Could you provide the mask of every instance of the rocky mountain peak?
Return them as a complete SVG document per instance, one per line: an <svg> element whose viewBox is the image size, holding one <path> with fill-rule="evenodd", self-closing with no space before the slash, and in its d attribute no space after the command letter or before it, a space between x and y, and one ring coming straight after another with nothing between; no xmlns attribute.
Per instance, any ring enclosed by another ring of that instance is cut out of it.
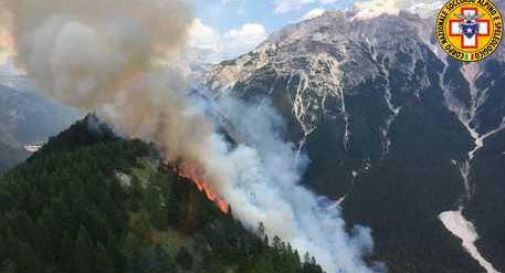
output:
<svg viewBox="0 0 505 273"><path fill-rule="evenodd" d="M340 101L338 106L340 114L345 115L345 103L342 96L343 92L352 92L354 87L385 74L392 67L411 76L415 73L416 64L427 58L429 52L428 25L417 16L403 12L396 16L385 14L369 20L354 19L354 12L332 11L314 19L290 25L280 31L271 34L269 38L254 50L232 61L226 61L210 70L205 85L220 93L239 92L254 94L245 90L255 90L261 93L271 93L282 85L293 106L293 110L306 136L312 132L324 114L336 115L335 108L331 109L327 103L329 97Z"/></svg>
<svg viewBox="0 0 505 273"><path fill-rule="evenodd" d="M285 135L312 159L304 178L304 183L314 190L338 201L348 221L371 226L374 232L379 256L386 260L391 272L477 272L481 269L474 255L470 256L451 234L453 223L439 222L439 215L456 215L474 226L482 240L477 245L483 257L499 270L504 271L505 246L493 242L505 242L504 234L495 231L505 228L502 215L505 211L503 200L504 185L503 156L505 149L505 96L501 87L505 84L504 46L493 56L481 63L472 65L455 62L440 50L432 31L434 20L403 12L366 18L350 12L327 12L317 18L291 25L273 34L254 50L234 60L226 61L211 68L204 81L206 86L220 96L237 96L255 103L259 100L269 100L286 121ZM444 254L445 263L432 260L433 251ZM412 247L404 244L411 241Z"/></svg>

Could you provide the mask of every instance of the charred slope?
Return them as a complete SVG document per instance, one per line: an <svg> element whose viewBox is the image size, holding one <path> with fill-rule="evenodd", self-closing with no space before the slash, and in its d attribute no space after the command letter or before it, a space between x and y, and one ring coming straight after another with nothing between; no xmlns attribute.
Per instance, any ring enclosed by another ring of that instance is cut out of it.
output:
<svg viewBox="0 0 505 273"><path fill-rule="evenodd" d="M305 177L305 183L318 192L340 201L349 222L367 225L373 229L378 257L386 260L392 272L451 272L474 273L482 270L461 246L460 240L449 233L438 219L440 212L464 207L464 214L471 218L482 238L477 244L487 258L502 272L505 258L503 246L505 224L502 220L505 206L501 197L505 189L503 174L503 135L505 111L503 84L504 59L501 53L481 65L461 65L446 58L431 38L431 23L410 14L382 15L372 20L356 20L353 13L328 12L320 17L289 26L273 35L255 50L236 59L214 66L205 80L205 85L222 96L238 96L255 101L270 99L285 119L285 137L296 144L312 158Z"/></svg>
<svg viewBox="0 0 505 273"><path fill-rule="evenodd" d="M230 215L222 215L218 208L193 187L191 182L175 174L171 168L159 165L158 157L151 146L137 140L126 140L116 137L92 117L88 117L57 136L25 163L0 176L0 272L44 272L214 272L308 272L321 272L320 267L309 257L305 263L298 253L276 238L271 238L271 248L260 227L259 236L246 230Z"/></svg>

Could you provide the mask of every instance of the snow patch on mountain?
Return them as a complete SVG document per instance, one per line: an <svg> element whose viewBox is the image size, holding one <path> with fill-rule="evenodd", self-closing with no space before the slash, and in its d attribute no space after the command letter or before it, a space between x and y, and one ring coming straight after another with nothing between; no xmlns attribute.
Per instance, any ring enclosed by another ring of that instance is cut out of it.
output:
<svg viewBox="0 0 505 273"><path fill-rule="evenodd" d="M465 219L462 212L476 190L471 179L472 163L478 151L484 147L486 139L505 129L505 119L494 129L482 132L478 113L489 97L488 90L479 88L475 83L482 74L482 67L477 65L463 65L457 72L433 38L432 21L422 19L416 15L404 12L400 8L391 14L381 12L367 18L363 17L355 10L344 12L326 12L317 18L291 25L280 31L272 34L264 43L251 52L231 61L224 62L212 68L206 78L206 86L215 91L217 96L235 94L251 96L258 95L275 96L275 91L287 97L291 113L304 132L299 145L304 146L306 139L319 128L324 120L334 119L342 132L337 139L347 154L353 139L353 124L361 113L352 108L352 97L373 87L378 105L382 105L379 131L382 148L382 159L389 155L394 146L391 136L396 120L415 103L422 103L426 96L423 92L442 90L442 103L459 121L473 139L475 147L452 160L452 164L460 173L464 193L459 203L461 210L442 212L440 219L449 231L464 240L464 247L486 269L492 268L479 253L474 243L478 237L472 223ZM366 155L361 160L367 163L361 168L355 164L349 172L349 182L351 190L359 177L370 169L374 162ZM461 91L457 84L468 85L469 95L467 101L461 100ZM446 79L449 72L458 74L463 80L456 83ZM341 204L347 199L345 191L336 203ZM435 66L440 64L440 68L427 68L427 61ZM396 5L395 1L386 1L380 5ZM435 75L429 75L435 70ZM438 75L439 81L434 80Z"/></svg>
<svg viewBox="0 0 505 273"><path fill-rule="evenodd" d="M459 170L464 185L465 193L461 201L460 207L458 211L447 211L440 214L439 218L448 230L463 241L462 245L467 252L485 269L487 273L499 273L493 266L493 265L482 256L475 244L479 237L473 223L466 219L463 214L467 204L473 196L475 189L475 185L471 181L472 164L478 151L484 147L486 139L505 129L505 117L503 117L501 122L496 128L484 133L479 133L479 129L480 123L478 117L479 111L489 98L488 89L479 89L475 84L477 80L482 74L482 67L475 63L468 63L461 65L460 71L468 86L470 95L470 99L468 103L463 102L457 98L456 92L462 92L458 87L454 86L452 82L445 82L446 74L449 68L448 62L444 59L444 66L443 71L440 75L440 84L443 89L446 107L454 114L466 129L474 141L474 148L467 153L467 157L455 163Z"/></svg>
<svg viewBox="0 0 505 273"><path fill-rule="evenodd" d="M473 224L467 220L463 217L462 209L456 211L450 211L441 213L439 216L440 219L446 228L454 235L462 240L462 245L469 254L485 269L487 273L500 273L494 268L492 264L485 259L481 254L477 248L475 244L479 237L477 233Z"/></svg>

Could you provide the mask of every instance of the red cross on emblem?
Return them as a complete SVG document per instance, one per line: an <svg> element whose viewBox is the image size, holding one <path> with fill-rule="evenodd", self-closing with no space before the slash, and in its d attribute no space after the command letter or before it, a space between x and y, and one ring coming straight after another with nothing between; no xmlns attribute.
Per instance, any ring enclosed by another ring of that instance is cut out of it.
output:
<svg viewBox="0 0 505 273"><path fill-rule="evenodd" d="M465 35L464 31L472 31L472 27L467 24L463 18L458 20L449 20L449 36L454 37L460 37L461 41L461 49L475 49L479 47L479 38L484 37L490 36L490 20L486 19L478 19L472 20L471 24L475 25L475 31L474 35ZM463 7L461 10L461 18L472 16L478 18L478 12L477 8Z"/></svg>

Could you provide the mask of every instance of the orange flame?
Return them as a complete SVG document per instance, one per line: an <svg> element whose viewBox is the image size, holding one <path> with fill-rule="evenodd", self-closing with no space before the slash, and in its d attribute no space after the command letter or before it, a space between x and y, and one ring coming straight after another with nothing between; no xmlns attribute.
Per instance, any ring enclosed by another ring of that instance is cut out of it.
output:
<svg viewBox="0 0 505 273"><path fill-rule="evenodd" d="M195 164L184 163L180 165L178 170L180 175L190 180L195 184L199 191L205 193L206 197L211 201L215 203L223 214L229 214L229 207L227 203L223 198L219 197L206 181L201 176Z"/></svg>
<svg viewBox="0 0 505 273"><path fill-rule="evenodd" d="M9 34L0 32L0 47L6 49L10 49L14 46L14 42L12 38Z"/></svg>

